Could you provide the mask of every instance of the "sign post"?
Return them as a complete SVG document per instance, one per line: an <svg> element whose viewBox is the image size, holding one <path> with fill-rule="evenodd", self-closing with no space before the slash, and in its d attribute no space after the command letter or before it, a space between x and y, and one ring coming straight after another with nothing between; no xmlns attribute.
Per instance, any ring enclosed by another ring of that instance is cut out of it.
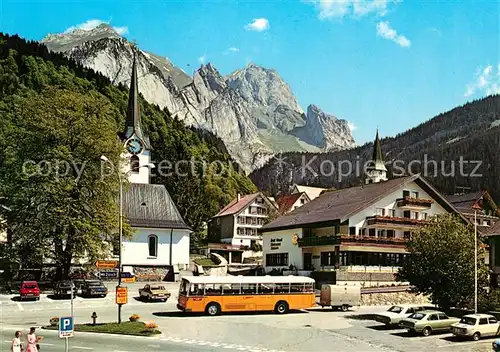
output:
<svg viewBox="0 0 500 352"><path fill-rule="evenodd" d="M65 351L68 352L68 338L74 336L74 330L73 317L61 317L59 321L59 337L61 338L65 338Z"/></svg>
<svg viewBox="0 0 500 352"><path fill-rule="evenodd" d="M128 288L120 285L116 286L116 296L115 301L116 299L116 304L118 305L119 319L120 320L121 315L121 311L122 305L129 303L128 302Z"/></svg>

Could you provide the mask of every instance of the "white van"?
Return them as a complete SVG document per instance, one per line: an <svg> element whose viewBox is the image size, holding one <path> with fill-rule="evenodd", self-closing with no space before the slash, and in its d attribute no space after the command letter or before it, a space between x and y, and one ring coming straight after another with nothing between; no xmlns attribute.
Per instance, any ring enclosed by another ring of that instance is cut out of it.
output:
<svg viewBox="0 0 500 352"><path fill-rule="evenodd" d="M359 286L337 285L322 285L321 289L320 300L319 304L322 308L326 306L331 306L333 310L339 308L343 311L347 311L350 307L357 306L361 306L361 291Z"/></svg>

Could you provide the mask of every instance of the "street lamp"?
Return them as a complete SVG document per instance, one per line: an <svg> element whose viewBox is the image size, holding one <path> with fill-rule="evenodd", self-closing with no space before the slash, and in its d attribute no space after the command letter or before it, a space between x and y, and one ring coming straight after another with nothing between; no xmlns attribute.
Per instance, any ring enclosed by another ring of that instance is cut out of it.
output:
<svg viewBox="0 0 500 352"><path fill-rule="evenodd" d="M475 267L475 296L475 313L476 315L478 311L477 307L478 297L478 281L477 260L477 209L481 208L476 204L475 203L473 207L474 211L474 241L475 245L474 249Z"/></svg>
<svg viewBox="0 0 500 352"><path fill-rule="evenodd" d="M120 185L119 200L119 247L118 270L118 287L121 287L122 259L122 245L123 227L122 223L123 215L123 179L121 173L119 169L117 169L116 172L117 173ZM118 304L118 323L121 323L121 304ZM112 162L104 155L101 155L100 159L105 162L109 163L113 166ZM154 164L147 164L138 167L149 167L154 168ZM127 176L130 171L129 171L124 175Z"/></svg>

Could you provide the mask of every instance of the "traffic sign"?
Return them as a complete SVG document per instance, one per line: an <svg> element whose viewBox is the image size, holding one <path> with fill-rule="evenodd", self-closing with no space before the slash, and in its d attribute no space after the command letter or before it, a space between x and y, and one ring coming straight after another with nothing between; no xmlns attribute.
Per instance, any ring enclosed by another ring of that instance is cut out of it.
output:
<svg viewBox="0 0 500 352"><path fill-rule="evenodd" d="M123 305L123 304L127 304L128 300L128 291L127 287L117 286L116 289L116 304Z"/></svg>
<svg viewBox="0 0 500 352"><path fill-rule="evenodd" d="M118 261L114 260L99 260L97 261L96 262L96 267L100 269L113 269L117 267L118 263Z"/></svg>
<svg viewBox="0 0 500 352"><path fill-rule="evenodd" d="M73 337L74 335L73 317L61 317L59 321L59 336L60 338L64 338Z"/></svg>

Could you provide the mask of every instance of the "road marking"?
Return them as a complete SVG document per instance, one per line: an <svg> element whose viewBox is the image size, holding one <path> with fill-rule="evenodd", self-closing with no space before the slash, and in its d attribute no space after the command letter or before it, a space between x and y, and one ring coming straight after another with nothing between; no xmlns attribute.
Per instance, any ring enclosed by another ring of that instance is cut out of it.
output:
<svg viewBox="0 0 500 352"><path fill-rule="evenodd" d="M71 348L78 349L89 350L93 350L94 348L87 347L77 346L71 346Z"/></svg>
<svg viewBox="0 0 500 352"><path fill-rule="evenodd" d="M17 305L19 310L22 311L24 311L24 306L23 308L20 302L16 302Z"/></svg>
<svg viewBox="0 0 500 352"><path fill-rule="evenodd" d="M54 346L54 344L48 343L40 343L40 345L49 346Z"/></svg>
<svg viewBox="0 0 500 352"><path fill-rule="evenodd" d="M152 344L148 345L148 347L155 348L160 348L160 345L150 345Z"/></svg>
<svg viewBox="0 0 500 352"><path fill-rule="evenodd" d="M473 341L469 342L456 342L456 346L458 347L468 345L475 344L476 346L480 346L488 344L489 345L491 345L491 341ZM454 346L453 342L450 341L450 343L445 345L435 346L439 348Z"/></svg>

